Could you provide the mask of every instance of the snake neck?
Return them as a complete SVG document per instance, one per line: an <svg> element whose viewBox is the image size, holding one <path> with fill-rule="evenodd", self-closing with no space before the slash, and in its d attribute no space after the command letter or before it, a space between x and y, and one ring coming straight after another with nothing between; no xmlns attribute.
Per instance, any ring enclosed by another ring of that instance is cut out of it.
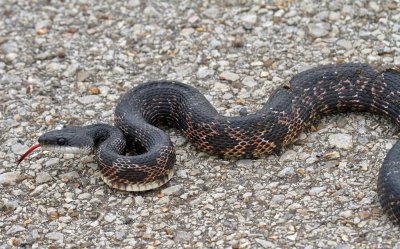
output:
<svg viewBox="0 0 400 249"><path fill-rule="evenodd" d="M88 136L93 140L93 151L99 151L100 147L109 148L115 153L120 154L124 152L124 148L126 143L123 133L117 128L113 126L105 124L94 124L85 127L87 131ZM119 146L113 146L117 144Z"/></svg>

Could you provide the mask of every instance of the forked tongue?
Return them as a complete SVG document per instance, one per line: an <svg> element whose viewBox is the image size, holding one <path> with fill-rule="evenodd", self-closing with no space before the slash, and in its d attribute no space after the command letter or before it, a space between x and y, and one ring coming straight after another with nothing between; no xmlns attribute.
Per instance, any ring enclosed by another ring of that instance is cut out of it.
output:
<svg viewBox="0 0 400 249"><path fill-rule="evenodd" d="M20 158L17 162L17 166L32 152L41 146L40 144L36 144L32 146L31 146Z"/></svg>

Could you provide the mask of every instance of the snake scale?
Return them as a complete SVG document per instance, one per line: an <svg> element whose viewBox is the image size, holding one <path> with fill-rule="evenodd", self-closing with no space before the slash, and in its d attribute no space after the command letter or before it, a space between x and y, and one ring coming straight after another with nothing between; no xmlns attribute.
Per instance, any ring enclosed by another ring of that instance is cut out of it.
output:
<svg viewBox="0 0 400 249"><path fill-rule="evenodd" d="M19 163L32 151L38 147L63 153L94 153L104 181L113 188L129 191L143 191L156 188L164 184L172 177L175 160L175 151L168 134L157 127L164 126L176 128L195 145L205 152L225 158L256 158L281 149L292 142L305 127L322 116L329 114L348 111L367 112L382 114L400 125L400 72L392 69L378 70L368 64L348 63L344 64L319 66L299 73L292 78L289 85L279 87L271 96L261 110L249 115L238 117L227 117L220 115L199 91L188 85L173 81L156 81L140 84L122 97L116 108L114 117L115 125L97 124L80 127L68 127L46 133L39 137L39 144L33 146L20 158ZM380 170L377 188L380 204L393 222L400 224L400 144L398 141L388 153ZM136 148L137 155L126 155L127 148Z"/></svg>

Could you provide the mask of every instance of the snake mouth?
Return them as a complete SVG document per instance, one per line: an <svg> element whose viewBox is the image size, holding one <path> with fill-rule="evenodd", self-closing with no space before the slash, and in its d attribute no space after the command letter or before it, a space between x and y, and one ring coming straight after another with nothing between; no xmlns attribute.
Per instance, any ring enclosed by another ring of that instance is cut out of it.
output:
<svg viewBox="0 0 400 249"><path fill-rule="evenodd" d="M32 146L16 161L18 166L27 156L40 147L44 150L58 153L67 154L88 154L92 153L92 149L89 147L82 147L62 146L51 145L41 144L40 143Z"/></svg>
<svg viewBox="0 0 400 249"><path fill-rule="evenodd" d="M90 154L92 153L92 149L89 147L81 147L65 146L47 145L42 145L43 150L59 153L64 154Z"/></svg>

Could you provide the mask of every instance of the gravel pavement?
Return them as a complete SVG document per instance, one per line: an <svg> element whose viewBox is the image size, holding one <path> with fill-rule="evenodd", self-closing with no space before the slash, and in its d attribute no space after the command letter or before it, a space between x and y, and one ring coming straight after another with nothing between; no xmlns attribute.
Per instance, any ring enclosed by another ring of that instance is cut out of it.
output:
<svg viewBox="0 0 400 249"><path fill-rule="evenodd" d="M119 97L130 88L148 80L157 79L179 80L197 87L220 112L230 116L237 115L245 108L250 112L260 109L276 86L286 83L296 73L320 64L348 62L365 62L384 67L400 66L400 3L395 1L293 1L283 0L250 2L242 0L200 1L99 1L81 0L49 1L0 0L0 248L298 248L400 248L400 231L382 212L378 202L376 190L377 173L387 151L399 137L393 123L379 116L367 114L342 114L325 118L305 132L280 155L271 155L265 159L230 161L213 157L199 151L175 130L169 131L177 149L176 173L171 181L160 189L144 193L127 193L111 189L104 184L92 156L60 155L53 153L34 153L17 168L15 161L43 132L66 125L81 125L100 121L112 124L112 114Z"/></svg>

